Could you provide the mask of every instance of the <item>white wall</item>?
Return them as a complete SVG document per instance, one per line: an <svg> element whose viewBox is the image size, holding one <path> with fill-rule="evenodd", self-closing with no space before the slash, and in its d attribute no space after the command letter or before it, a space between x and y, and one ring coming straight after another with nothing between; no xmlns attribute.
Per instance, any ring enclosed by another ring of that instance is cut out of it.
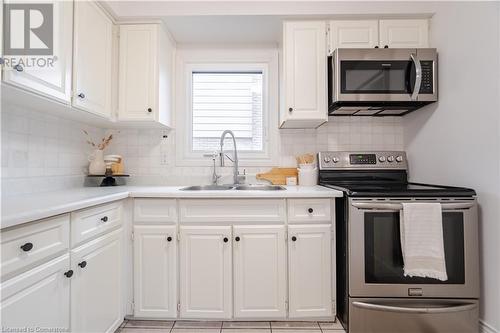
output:
<svg viewBox="0 0 500 333"><path fill-rule="evenodd" d="M439 102L404 117L405 143L411 166L410 174L413 181L431 182L471 187L477 190L480 211L481 295L481 318L498 331L500 327L500 289L498 285L500 278L499 270L500 236L500 125L499 76L500 70L499 33L499 3L451 3L438 6L435 14L432 19L430 41L432 46L438 48L439 56Z"/></svg>

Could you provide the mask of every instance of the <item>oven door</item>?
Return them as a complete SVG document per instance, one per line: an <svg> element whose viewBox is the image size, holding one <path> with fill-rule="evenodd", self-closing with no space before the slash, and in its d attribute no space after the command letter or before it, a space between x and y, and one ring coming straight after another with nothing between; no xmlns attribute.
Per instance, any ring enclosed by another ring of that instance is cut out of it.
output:
<svg viewBox="0 0 500 333"><path fill-rule="evenodd" d="M437 62L435 49L338 49L332 58L335 76L335 87L334 102L401 102L424 101L437 101L435 75L436 71L435 66Z"/></svg>
<svg viewBox="0 0 500 333"><path fill-rule="evenodd" d="M403 261L400 240L400 218L401 200L386 200L351 198L349 202L349 293L351 297L422 297L475 298L479 297L477 206L475 200L441 200L443 212L443 227L445 256L448 281L443 281L429 278L407 277L403 276Z"/></svg>

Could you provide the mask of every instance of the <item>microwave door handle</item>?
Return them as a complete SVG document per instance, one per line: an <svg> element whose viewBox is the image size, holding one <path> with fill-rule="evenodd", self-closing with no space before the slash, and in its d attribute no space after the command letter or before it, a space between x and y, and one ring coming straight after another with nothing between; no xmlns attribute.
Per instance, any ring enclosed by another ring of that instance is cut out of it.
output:
<svg viewBox="0 0 500 333"><path fill-rule="evenodd" d="M356 301L351 304L356 307L369 310L389 312L405 313L420 314L428 314L449 313L470 311L475 309L478 305L474 303L469 303L454 305L438 307L429 306L427 307L412 307L396 306L364 302Z"/></svg>
<svg viewBox="0 0 500 333"><path fill-rule="evenodd" d="M416 72L414 87L413 93L411 95L411 99L412 101L416 101L421 87L422 71L421 65L419 60L416 54L412 53L411 52L410 57L411 59L414 64Z"/></svg>
<svg viewBox="0 0 500 333"><path fill-rule="evenodd" d="M352 206L353 206L359 209L368 209L389 210L398 211L403 209L402 204L398 203L386 203L364 202L352 202ZM456 203L441 203L442 210L459 210L472 208L474 206L474 202L458 202Z"/></svg>

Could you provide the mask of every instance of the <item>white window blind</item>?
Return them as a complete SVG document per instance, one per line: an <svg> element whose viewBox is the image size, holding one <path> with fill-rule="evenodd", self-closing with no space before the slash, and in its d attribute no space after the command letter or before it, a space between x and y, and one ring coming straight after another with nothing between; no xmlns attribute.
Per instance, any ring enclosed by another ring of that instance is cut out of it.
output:
<svg viewBox="0 0 500 333"><path fill-rule="evenodd" d="M218 149L220 136L224 130L232 130L236 138L238 150L247 151L263 151L263 103L262 99L263 91L263 72L192 72L192 151L213 151Z"/></svg>

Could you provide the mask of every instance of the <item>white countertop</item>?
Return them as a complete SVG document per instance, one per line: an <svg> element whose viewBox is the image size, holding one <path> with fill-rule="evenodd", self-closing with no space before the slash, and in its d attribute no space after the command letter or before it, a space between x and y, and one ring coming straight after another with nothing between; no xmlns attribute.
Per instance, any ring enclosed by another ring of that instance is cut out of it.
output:
<svg viewBox="0 0 500 333"><path fill-rule="evenodd" d="M343 192L319 186L285 186L287 190L279 191L181 191L179 186L175 187L167 186L122 186L118 187L89 187L28 195L2 199L1 228L5 228L65 213L92 206L130 197L201 198L295 198L323 198L342 197Z"/></svg>

